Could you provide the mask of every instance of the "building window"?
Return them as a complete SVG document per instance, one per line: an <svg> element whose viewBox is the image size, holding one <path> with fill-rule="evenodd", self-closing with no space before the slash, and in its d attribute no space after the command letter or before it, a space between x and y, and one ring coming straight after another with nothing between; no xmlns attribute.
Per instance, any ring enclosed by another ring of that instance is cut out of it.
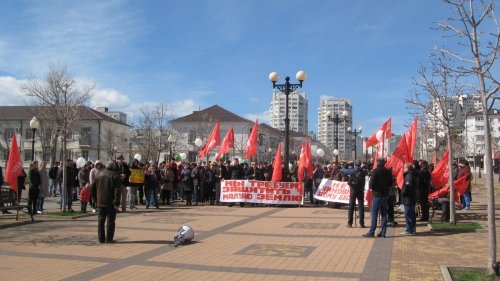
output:
<svg viewBox="0 0 500 281"><path fill-rule="evenodd" d="M477 117L476 116L475 121L483 121L483 117Z"/></svg>
<svg viewBox="0 0 500 281"><path fill-rule="evenodd" d="M33 137L33 133L32 129L28 128L26 129L25 130L25 139L27 140L31 140Z"/></svg>
<svg viewBox="0 0 500 281"><path fill-rule="evenodd" d="M192 130L190 131L189 132L188 139L188 143L194 143L196 138L196 131Z"/></svg>
<svg viewBox="0 0 500 281"><path fill-rule="evenodd" d="M31 157L32 151L31 149L25 149L24 152L24 161L31 161Z"/></svg>
<svg viewBox="0 0 500 281"><path fill-rule="evenodd" d="M87 150L82 150L81 153L81 157L87 160L89 159L89 151Z"/></svg>

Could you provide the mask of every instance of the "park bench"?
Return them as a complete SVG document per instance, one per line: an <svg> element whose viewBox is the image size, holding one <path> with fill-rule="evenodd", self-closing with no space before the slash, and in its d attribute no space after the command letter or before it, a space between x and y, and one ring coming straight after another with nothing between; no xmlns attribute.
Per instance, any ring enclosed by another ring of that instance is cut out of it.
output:
<svg viewBox="0 0 500 281"><path fill-rule="evenodd" d="M7 188L4 188L0 189L0 210L3 211L15 210L16 212L16 220L20 219L19 218L19 211L24 210L22 209L27 209L28 214L31 216L31 220L34 221L34 220L31 208L29 205L21 205L17 204L16 197L16 193L12 190Z"/></svg>

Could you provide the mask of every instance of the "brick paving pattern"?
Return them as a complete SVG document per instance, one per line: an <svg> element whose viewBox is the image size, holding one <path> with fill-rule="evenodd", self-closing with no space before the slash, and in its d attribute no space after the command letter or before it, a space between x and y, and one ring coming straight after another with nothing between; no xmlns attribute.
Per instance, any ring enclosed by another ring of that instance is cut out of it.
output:
<svg viewBox="0 0 500 281"><path fill-rule="evenodd" d="M387 238L361 238L367 229L346 227L347 209L316 208L310 207L294 208L202 206L187 208L178 201L178 205L146 210L143 205L137 210L117 215L116 244L101 244L97 242L96 216L84 216L76 219L47 216L35 216L35 223L31 223L28 216L22 215L19 222L15 222L15 215L4 215L0 216L0 270L3 280L27 280L31 279L52 280L239 280L442 280L439 265L485 266L487 255L487 230L461 233L429 232L426 225L422 223L418 225L416 236L401 236L402 226L388 229ZM472 211L458 211L461 221L476 221L486 226L484 190L474 190ZM172 247L171 243L178 227L184 224L190 225L195 231L195 241L188 245ZM57 198L46 198L48 207L55 211ZM404 225L403 217L400 213L398 221Z"/></svg>

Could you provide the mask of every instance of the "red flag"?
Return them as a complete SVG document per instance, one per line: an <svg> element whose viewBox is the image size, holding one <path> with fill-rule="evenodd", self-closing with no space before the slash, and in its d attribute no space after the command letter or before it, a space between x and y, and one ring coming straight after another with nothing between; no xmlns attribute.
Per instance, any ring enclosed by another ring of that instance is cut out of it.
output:
<svg viewBox="0 0 500 281"><path fill-rule="evenodd" d="M210 136L205 144L202 148L198 156L198 158L202 158L206 155L214 148L218 145L220 144L220 125L219 121L217 121L215 127Z"/></svg>
<svg viewBox="0 0 500 281"><path fill-rule="evenodd" d="M246 146L246 154L244 158L244 159L248 159L253 156L256 155L257 151L258 139L258 117L255 122L248 140Z"/></svg>
<svg viewBox="0 0 500 281"><path fill-rule="evenodd" d="M234 148L234 131L232 126L228 131L226 135L223 140L219 150L219 154L224 154L230 151L231 148Z"/></svg>
<svg viewBox="0 0 500 281"><path fill-rule="evenodd" d="M471 181L466 179L470 176L468 174L454 181L455 189L455 201L459 202L460 198L460 196L466 192L468 188L470 182ZM438 198L442 198L447 196L449 194L450 188L449 184L444 187L435 191L428 195L428 199L431 200Z"/></svg>
<svg viewBox="0 0 500 281"><path fill-rule="evenodd" d="M408 157L408 162L413 162L414 158L414 149L416 142L418 126L418 117L415 117L414 121L413 121L408 130L407 137Z"/></svg>
<svg viewBox="0 0 500 281"><path fill-rule="evenodd" d="M448 164L449 150L448 152L448 148L445 153L442 157L441 159L436 166L431 175L432 182L436 190L441 188L447 184L450 170L450 168Z"/></svg>
<svg viewBox="0 0 500 281"><path fill-rule="evenodd" d="M15 132L12 135L12 140L10 148L8 161L6 167L6 171L5 182L10 184L12 190L17 191L17 178L22 172L23 167L18 147Z"/></svg>
<svg viewBox="0 0 500 281"><path fill-rule="evenodd" d="M408 157L408 153L406 133L405 135L404 133L398 145L394 151L390 159L389 159L385 165L386 168L392 168L392 174L395 176L399 176L400 172L403 170L405 163L409 163ZM402 187L398 182L398 187L400 188Z"/></svg>
<svg viewBox="0 0 500 281"><path fill-rule="evenodd" d="M215 156L215 161L218 162L220 158L220 157L223 155L219 153L221 152L217 152Z"/></svg>
<svg viewBox="0 0 500 281"><path fill-rule="evenodd" d="M281 149L281 144L278 144L278 146L275 157L273 163L273 172L271 181L276 182L277 182L281 181L282 177L282 168Z"/></svg>
<svg viewBox="0 0 500 281"><path fill-rule="evenodd" d="M384 140L391 137L392 133L392 118L390 117L389 119L382 124L378 131L374 133L370 136L366 142L367 147L369 147L377 144L383 140ZM381 139L380 141L377 137L377 135L378 133Z"/></svg>
<svg viewBox="0 0 500 281"><path fill-rule="evenodd" d="M305 157L304 166L307 172L307 179L308 179L312 178L314 166L312 157L311 153L311 149L310 145L309 138L306 137L305 143L304 145L305 153Z"/></svg>
<svg viewBox="0 0 500 281"><path fill-rule="evenodd" d="M300 184L302 184L304 175L304 171L305 165L304 166L305 158L305 151L304 144L305 143L301 144L301 149L298 164L297 177Z"/></svg>

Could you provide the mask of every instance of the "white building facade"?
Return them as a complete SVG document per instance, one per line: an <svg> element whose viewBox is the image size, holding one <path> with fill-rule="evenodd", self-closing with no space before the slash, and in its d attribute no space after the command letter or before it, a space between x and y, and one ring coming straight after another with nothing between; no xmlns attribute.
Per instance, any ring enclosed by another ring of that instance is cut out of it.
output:
<svg viewBox="0 0 500 281"><path fill-rule="evenodd" d="M307 134L308 130L308 102L307 97L305 92L301 91L298 91L290 93L289 98L289 108L290 130L292 130L303 134ZM279 91L274 91L270 110L271 114L270 125L274 128L280 130L285 130L285 122L284 122L286 114L285 110L286 110L285 94Z"/></svg>
<svg viewBox="0 0 500 281"><path fill-rule="evenodd" d="M353 109L351 100L342 98L330 97L321 97L320 104L318 110L318 141L322 143L331 150L338 149L339 153L339 160L353 160L353 136L348 132L347 128L352 127L352 115ZM336 124L328 118L330 117L334 118L338 115L341 121L338 125L338 147L335 148ZM343 119L342 115L343 110L348 112L348 117ZM358 159L360 158L360 154L358 154Z"/></svg>
<svg viewBox="0 0 500 281"><path fill-rule="evenodd" d="M99 160L104 161L113 159L118 154L123 154L125 159L129 159L129 133L131 126L121 122L90 108L83 106L78 109L80 118L71 129L68 139L66 157L75 160L80 157L92 161ZM0 106L0 165L5 166L9 151L13 132L15 133L24 167L28 167L31 161L33 142L33 131L30 127L30 122L33 117L37 116L37 112L40 107L20 106ZM34 158L39 161L51 161L51 151L54 147L56 126L53 122L38 117L41 126L35 131ZM61 137L58 136L55 161L62 161L62 152Z"/></svg>
<svg viewBox="0 0 500 281"><path fill-rule="evenodd" d="M464 138L466 143L465 144L467 157L470 158L477 155L484 155L485 151L485 124L483 114L481 111L468 115L465 122L465 128L464 132L465 136ZM499 151L500 143L500 110L494 109L491 110L489 115L490 121L490 129L492 141L492 152Z"/></svg>

